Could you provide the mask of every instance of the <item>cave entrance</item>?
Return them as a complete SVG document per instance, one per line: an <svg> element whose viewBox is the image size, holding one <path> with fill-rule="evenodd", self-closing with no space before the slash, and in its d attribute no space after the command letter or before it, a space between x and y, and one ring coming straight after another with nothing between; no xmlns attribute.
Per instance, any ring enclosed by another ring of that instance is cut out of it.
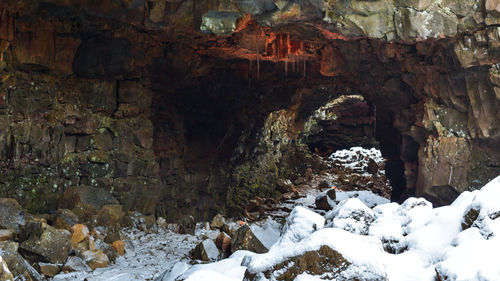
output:
<svg viewBox="0 0 500 281"><path fill-rule="evenodd" d="M398 130L393 126L394 117L391 112L382 106L371 103L360 94L340 94L322 105L313 112L307 120L304 127L304 141L311 152L318 154L329 161L334 168L333 172L339 175L338 181L342 188L349 190L369 190L389 198L393 201L399 201L406 189L405 166L401 159L402 151L402 144L407 143L408 151L414 148L407 139L405 143ZM416 149L411 152L407 152L407 158L416 157ZM386 160L381 161L382 157Z"/></svg>

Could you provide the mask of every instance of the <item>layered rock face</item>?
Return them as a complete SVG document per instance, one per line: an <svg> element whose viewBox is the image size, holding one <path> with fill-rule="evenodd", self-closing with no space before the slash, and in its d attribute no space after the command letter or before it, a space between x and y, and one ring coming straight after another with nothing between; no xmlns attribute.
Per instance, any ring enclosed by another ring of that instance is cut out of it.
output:
<svg viewBox="0 0 500 281"><path fill-rule="evenodd" d="M275 196L277 179L299 179L308 168L321 169L308 147L336 147L371 143L373 138L362 138L363 134L375 136L387 160L387 173L395 187L394 200L413 194L422 195L439 204L449 203L461 191L479 187L500 172L500 69L500 32L497 25L500 14L497 1L407 1L399 0L359 1L355 0L319 1L195 1L63 1L9 0L0 4L0 196L16 198L30 212L47 212L57 208L60 195L71 186L91 186L106 190L114 195L125 210L138 210L147 214L160 214L172 220L188 215L203 219L220 211L237 214L254 196ZM324 122L323 135L311 134L307 122L314 113L340 96L363 95L365 105L352 108L353 115L340 122ZM340 145L332 139L351 129L337 130L337 126L348 124L358 131Z"/></svg>

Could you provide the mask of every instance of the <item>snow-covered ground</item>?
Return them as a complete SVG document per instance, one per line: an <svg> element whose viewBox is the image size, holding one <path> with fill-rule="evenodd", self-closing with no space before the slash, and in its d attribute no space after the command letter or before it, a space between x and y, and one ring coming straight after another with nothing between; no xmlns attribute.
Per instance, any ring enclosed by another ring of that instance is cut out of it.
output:
<svg viewBox="0 0 500 281"><path fill-rule="evenodd" d="M191 266L181 261L163 275L161 281L186 280L242 280L246 271L266 279L262 272L271 271L270 280L283 272L272 272L274 267L292 257L299 256L309 251L316 251L325 245L341 254L348 262L340 273L326 273L314 276L306 272L298 275L294 280L323 280L328 277L338 280L393 280L397 281L412 280L436 280L438 274L444 280L500 280L500 179L500 175L479 191L462 193L452 205L438 208L433 208L431 203L424 199L410 198L400 205L396 203L389 203L370 208L357 198L350 198L341 202L324 217L303 207L296 207L288 218L280 239L273 245L268 253L258 254L245 251L238 251L229 258L213 264Z"/></svg>
<svg viewBox="0 0 500 281"><path fill-rule="evenodd" d="M189 262L188 252L206 237L213 239L218 235L218 232L209 230L199 227L196 231L196 235L183 234L179 234L160 227L157 233L146 233L134 228L128 228L123 230L124 240L127 241L125 255L117 258L116 262L108 267L97 269L92 272L75 272L64 274L60 274L53 278L54 281L86 280L89 281L121 281L144 280L153 280L163 272L171 269L180 261Z"/></svg>

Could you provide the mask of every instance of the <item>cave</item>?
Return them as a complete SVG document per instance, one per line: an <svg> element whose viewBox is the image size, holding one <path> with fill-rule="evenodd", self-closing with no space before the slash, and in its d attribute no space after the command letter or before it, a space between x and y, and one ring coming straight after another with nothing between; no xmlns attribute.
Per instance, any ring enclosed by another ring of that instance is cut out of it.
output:
<svg viewBox="0 0 500 281"><path fill-rule="evenodd" d="M29 212L40 213L52 212L60 206L59 197L68 187L84 185L101 188L112 193L126 211L135 210L177 221L188 215L202 221L220 213L238 216L253 197L271 198L280 195L275 185L279 179L300 177L306 168L317 167L311 155L327 156L336 150L354 146L378 146L386 160L387 175L393 187L392 201L402 201L411 196L423 196L437 205L449 204L463 191L476 189L498 174L500 169L498 42L499 34L495 25L496 13L486 6L449 5L455 14L444 17L440 7L432 7L436 29L429 33L415 24L417 10L409 4L396 4L395 23L365 23L386 10L370 2L360 6L349 1L300 1L286 4L263 1L250 5L225 1L82 1L33 1L3 1L0 5L0 68L1 72L0 127L0 196L16 198ZM343 97L359 97L336 109L340 119L324 120L311 127L309 122L316 111ZM476 22L463 11L475 11L484 21Z"/></svg>
<svg viewBox="0 0 500 281"><path fill-rule="evenodd" d="M493 189L478 191L500 174L500 2L496 0L292 0L0 0L0 281L10 276L6 266L25 280L44 280L67 270L70 258L80 259L86 271L106 266L133 243L143 243L155 249L175 247L201 259L210 263L242 249L260 253L272 250L261 242L240 247L235 241L256 241L250 224L273 218L270 213L283 215L269 224L280 224L279 231L291 231L294 216L304 215L303 231L289 239L297 244L321 231L344 242L358 241L376 249L381 257L415 250L415 243L406 243L418 229L438 229L435 224L461 230L451 235L474 231L486 243L498 240L489 224L500 218L496 200L488 210L480 199ZM328 269L336 279L352 264L329 242L299 256L291 256L271 269L252 272L251 257L236 261L242 280L256 280L257 274L290 280L303 273ZM382 167L364 155L363 178L350 178L341 173L332 154L355 147L380 151ZM389 213L397 217L397 238L369 233L370 224ZM354 220L365 220L361 228L335 229L336 210L349 206L354 203ZM440 257L421 261L430 264L432 280L452 280ZM200 228L220 231L217 237L178 236L166 242L160 234L195 235ZM411 217L416 209L429 223L413 227ZM291 207L303 198L312 199L311 210ZM375 196L379 203L360 201L365 191ZM447 246L458 249L463 240L451 237ZM159 267L145 279L160 278ZM216 257L211 259L204 247L213 247ZM152 251L141 259L153 261L156 257ZM370 280L389 280L385 272ZM373 208L391 202L392 210ZM358 237L376 236L374 244ZM129 245L120 239L126 228ZM322 269L308 263L319 259ZM342 191L352 197L337 200ZM366 280L353 275L346 280ZM294 248L281 245L283 253Z"/></svg>

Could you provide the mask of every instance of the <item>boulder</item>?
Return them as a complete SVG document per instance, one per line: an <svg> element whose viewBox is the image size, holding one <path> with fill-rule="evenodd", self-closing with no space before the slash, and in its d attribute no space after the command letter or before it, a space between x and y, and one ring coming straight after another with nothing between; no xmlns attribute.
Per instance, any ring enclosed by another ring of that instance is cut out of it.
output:
<svg viewBox="0 0 500 281"><path fill-rule="evenodd" d="M78 217L78 216L68 209L58 209L53 215L52 222L53 220L53 226L56 228L61 229L65 229L69 230L71 227L79 222Z"/></svg>
<svg viewBox="0 0 500 281"><path fill-rule="evenodd" d="M40 269L41 273L47 277L53 277L58 274L61 270L61 265L55 264L39 262L38 265Z"/></svg>
<svg viewBox="0 0 500 281"><path fill-rule="evenodd" d="M226 256L229 256L231 252L231 237L227 234L225 232L221 232L217 237L215 243L218 249L220 249L222 253Z"/></svg>
<svg viewBox="0 0 500 281"><path fill-rule="evenodd" d="M9 241L0 242L0 249L1 255L13 275L20 278L21 280L34 281L40 281L45 280L43 276L34 269L18 252L19 246L18 242Z"/></svg>
<svg viewBox="0 0 500 281"><path fill-rule="evenodd" d="M310 210L300 206L295 207L287 218L285 225L283 229L283 233L274 247L280 247L281 244L288 245L286 244L296 243L307 237L312 233L324 227L325 221L324 217Z"/></svg>
<svg viewBox="0 0 500 281"><path fill-rule="evenodd" d="M87 238L89 237L89 230L86 225L80 224L76 224L72 227L71 228L71 243L72 247L76 247L79 243L83 241Z"/></svg>
<svg viewBox="0 0 500 281"><path fill-rule="evenodd" d="M80 257L74 256L70 256L67 260L62 269L63 272L71 272L80 271L87 272L91 271L91 269Z"/></svg>
<svg viewBox="0 0 500 281"><path fill-rule="evenodd" d="M225 223L225 219L221 214L217 214L212 220L211 225L210 223L210 228L213 229L221 229Z"/></svg>
<svg viewBox="0 0 500 281"><path fill-rule="evenodd" d="M7 264L0 255L0 281L12 281L14 280L14 276L13 275L10 271Z"/></svg>
<svg viewBox="0 0 500 281"><path fill-rule="evenodd" d="M204 261L209 262L213 262L218 260L222 258L222 254L221 253L214 242L210 239L206 239L200 243L195 247L191 253L192 257L195 259Z"/></svg>
<svg viewBox="0 0 500 281"><path fill-rule="evenodd" d="M324 245L318 251L308 251L299 256L291 257L267 270L263 272L263 276L272 276L274 280L294 280L299 275L306 272L312 275L321 275L327 273L330 275L336 275L348 268L350 264L342 255L328 246ZM258 273L251 272L248 269L245 273L245 280L257 280ZM366 280L364 279L354 279L351 280ZM372 279L375 280L387 280L385 279Z"/></svg>
<svg viewBox="0 0 500 281"><path fill-rule="evenodd" d="M375 220L375 215L373 211L365 205L362 201L357 198L350 198L350 199L343 201L333 210L329 212L326 216L327 220L331 220L327 226L340 228L353 233L358 234L367 235L369 228L370 224Z"/></svg>
<svg viewBox="0 0 500 281"><path fill-rule="evenodd" d="M125 243L121 240L117 240L112 243L113 248L114 248L118 255L123 256L125 253Z"/></svg>
<svg viewBox="0 0 500 281"><path fill-rule="evenodd" d="M0 198L0 228L14 229L15 233L19 231L19 227L25 224L27 215L22 209L18 202L14 199L10 198Z"/></svg>
<svg viewBox="0 0 500 281"><path fill-rule="evenodd" d="M86 186L74 186L66 189L60 201L60 206L70 209L78 216L80 220L84 221L95 215L106 205L116 205L120 203L107 191L101 188Z"/></svg>
<svg viewBox="0 0 500 281"><path fill-rule="evenodd" d="M10 229L0 229L0 241L2 241L11 240L13 237L15 233L14 230Z"/></svg>
<svg viewBox="0 0 500 281"><path fill-rule="evenodd" d="M58 230L53 227L43 223L29 222L21 231L21 236L23 241L20 245L19 249L21 254L26 258L32 262L45 262L62 264L67 258L71 249L71 243L69 237L61 231Z"/></svg>
<svg viewBox="0 0 500 281"><path fill-rule="evenodd" d="M110 226L115 225L121 221L124 216L124 213L122 209L122 206L117 204L113 204L115 205L107 205L103 206L101 210L98 212L97 217L97 221L99 225Z"/></svg>
<svg viewBox="0 0 500 281"><path fill-rule="evenodd" d="M318 196L315 200L316 208L322 210L328 211L332 209L335 206L336 192L334 189L330 189L326 194L322 194Z"/></svg>
<svg viewBox="0 0 500 281"><path fill-rule="evenodd" d="M108 258L102 251L98 250L94 251L89 250L82 252L82 258L89 267L93 270L97 268L104 268L108 266L109 260Z"/></svg>
<svg viewBox="0 0 500 281"><path fill-rule="evenodd" d="M259 225L255 224L251 225L245 224L239 228L233 233L231 243L231 251L234 252L240 250L248 250L257 253L266 253L276 241L278 241L280 233L279 232L280 225L275 221L270 219L263 222Z"/></svg>

